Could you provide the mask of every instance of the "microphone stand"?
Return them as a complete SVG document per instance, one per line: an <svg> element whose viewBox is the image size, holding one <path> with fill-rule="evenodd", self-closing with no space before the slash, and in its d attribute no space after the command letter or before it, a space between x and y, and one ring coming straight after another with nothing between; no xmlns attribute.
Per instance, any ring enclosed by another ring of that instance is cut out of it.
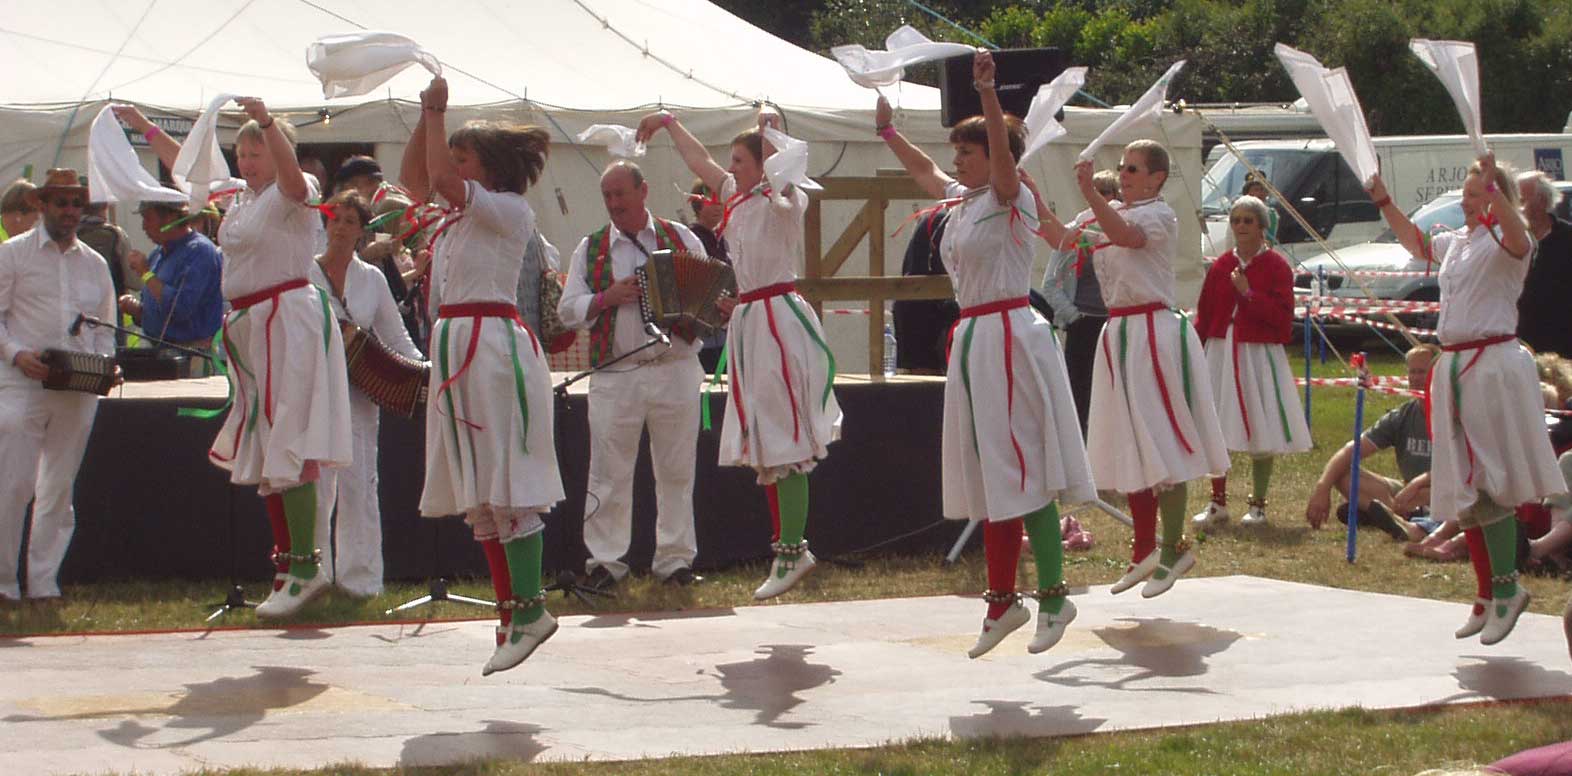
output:
<svg viewBox="0 0 1572 776"><path fill-rule="evenodd" d="M214 357L209 353L189 348L149 334L129 329L113 324L105 322L93 316L79 314L69 328L69 332L73 336L77 335L83 325L110 329L117 332L136 336L155 343L162 347L179 351L188 355L204 359L211 364Z"/></svg>
<svg viewBox="0 0 1572 776"><path fill-rule="evenodd" d="M669 336L653 323L647 323L644 330L652 338L642 345L604 363L571 376L554 387L554 395L565 413L567 410L568 390L570 386L598 372L603 371L628 358L658 345L672 346ZM546 592L561 591L565 597L572 596L587 606L596 607L593 598L616 598L614 593L581 584L576 574L570 570L562 570L557 575L555 581L542 589Z"/></svg>

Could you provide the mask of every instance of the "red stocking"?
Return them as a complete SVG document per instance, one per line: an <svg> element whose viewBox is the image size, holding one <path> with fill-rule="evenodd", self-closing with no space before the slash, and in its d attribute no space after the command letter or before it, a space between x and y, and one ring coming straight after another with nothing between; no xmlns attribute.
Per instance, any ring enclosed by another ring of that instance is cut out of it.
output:
<svg viewBox="0 0 1572 776"><path fill-rule="evenodd" d="M491 539L480 542L490 571L495 595L499 603L513 599L511 578L504 548L498 539ZM511 623L511 609L499 607L499 615L502 627L508 627Z"/></svg>
<svg viewBox="0 0 1572 776"><path fill-rule="evenodd" d="M984 543L987 568L988 588L995 592L1013 592L1016 588L1016 578L1023 537L1023 525L1020 518L1006 521L984 521ZM1011 606L1009 601L989 603L987 617L996 620Z"/></svg>
<svg viewBox="0 0 1572 776"><path fill-rule="evenodd" d="M1227 503L1227 476L1212 478L1212 490L1211 501L1220 506L1225 506Z"/></svg>
<svg viewBox="0 0 1572 776"><path fill-rule="evenodd" d="M1488 548L1483 529L1476 527L1463 530L1471 562L1476 578L1477 587L1476 598L1488 601L1493 597L1491 578L1492 574Z"/></svg>
<svg viewBox="0 0 1572 776"><path fill-rule="evenodd" d="M772 526L772 543L779 542L781 531L781 522L777 486L773 483L765 487L770 513Z"/></svg>
<svg viewBox="0 0 1572 776"><path fill-rule="evenodd" d="M1139 562L1156 549L1157 519L1157 499L1150 489L1127 494L1131 516L1133 521L1134 539L1131 558L1132 564Z"/></svg>
<svg viewBox="0 0 1572 776"><path fill-rule="evenodd" d="M1553 524L1550 511L1538 502L1526 502L1515 509L1516 518L1522 523L1522 527L1529 539L1537 539L1547 534Z"/></svg>
<svg viewBox="0 0 1572 776"><path fill-rule="evenodd" d="M282 495L276 493L264 496L264 501L275 543L274 552L278 555L291 553L291 543L288 525L286 518ZM286 574L291 566L288 560L280 559L275 562L276 574ZM278 591L282 586L282 579L276 576L273 585L273 590Z"/></svg>

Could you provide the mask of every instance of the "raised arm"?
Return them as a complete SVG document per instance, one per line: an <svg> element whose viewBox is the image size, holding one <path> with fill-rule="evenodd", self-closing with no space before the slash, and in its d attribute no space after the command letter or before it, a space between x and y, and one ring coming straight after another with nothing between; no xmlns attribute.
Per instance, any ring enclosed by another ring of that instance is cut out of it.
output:
<svg viewBox="0 0 1572 776"><path fill-rule="evenodd" d="M305 202L309 193L304 174L300 168L295 150L282 128L278 125L260 98L242 97L234 101L262 128L269 155L275 167L275 183L280 193L290 200L299 203Z"/></svg>
<svg viewBox="0 0 1572 776"><path fill-rule="evenodd" d="M166 168L173 170L180 148L179 143L162 131L142 114L137 107L129 105L113 105L112 109L116 118L123 122L134 131L143 135L149 146Z"/></svg>
<svg viewBox="0 0 1572 776"><path fill-rule="evenodd" d="M1078 230L1071 229L1061 222L1049 206L1032 177L1022 168L1018 173L1021 182L1033 195L1036 206L1036 215L1039 222L1039 233L1050 246L1059 251L1064 251L1073 249Z"/></svg>
<svg viewBox="0 0 1572 776"><path fill-rule="evenodd" d="M679 154L690 171L714 192L719 192L727 171L715 161L701 143L668 111L657 111L642 118L636 130L636 139L644 143L662 128L667 129Z"/></svg>
<svg viewBox="0 0 1572 776"><path fill-rule="evenodd" d="M1532 242L1528 234L1526 225L1518 210L1508 198L1507 193L1495 185L1497 169L1493 152L1488 152L1479 158L1482 174L1487 184L1486 189L1491 206L1491 212L1497 215L1502 231L1502 247L1512 256L1517 259L1527 258L1532 247Z"/></svg>
<svg viewBox="0 0 1572 776"><path fill-rule="evenodd" d="M1372 177L1371 185L1368 190L1373 201L1377 204L1379 211L1406 251L1416 259L1428 262L1435 261L1427 254L1423 238L1418 229L1392 200L1380 176L1377 174Z"/></svg>
<svg viewBox="0 0 1572 776"><path fill-rule="evenodd" d="M439 76L433 78L427 89L422 92L423 117L426 128L425 147L426 165L430 188L454 207L465 206L467 196L465 182L459 173L447 144L447 133L445 129L445 114L448 94L446 81Z"/></svg>
<svg viewBox="0 0 1572 776"><path fill-rule="evenodd" d="M936 199L943 198L947 187L952 181L927 154L907 140L892 124L893 112L887 100L881 95L878 99L876 107L876 131L918 185L930 196Z"/></svg>
<svg viewBox="0 0 1572 776"><path fill-rule="evenodd" d="M416 204L428 201L431 193L430 182L426 165L426 112L423 104L420 116L411 136L407 142L403 153L400 174L400 185L412 195Z"/></svg>
<svg viewBox="0 0 1572 776"><path fill-rule="evenodd" d="M1093 163L1089 160L1078 162L1075 166L1076 183L1108 240L1115 245L1126 248L1139 249L1146 245L1146 234L1138 227L1132 226L1119 213L1093 186Z"/></svg>
<svg viewBox="0 0 1572 776"><path fill-rule="evenodd" d="M974 85L979 93L987 130L991 187L993 195L999 204L1008 206L1012 204L1019 192L1020 184L1013 155L1010 150L1008 133L1002 108L999 102L995 87L995 64L989 51L980 49L974 57Z"/></svg>

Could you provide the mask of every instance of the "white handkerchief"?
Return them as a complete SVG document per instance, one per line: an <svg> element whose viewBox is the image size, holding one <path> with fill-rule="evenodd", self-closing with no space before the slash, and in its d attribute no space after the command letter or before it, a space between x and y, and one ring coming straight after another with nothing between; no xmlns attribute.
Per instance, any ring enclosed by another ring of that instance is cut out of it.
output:
<svg viewBox="0 0 1572 776"><path fill-rule="evenodd" d="M604 145L611 155L626 158L634 158L644 156L647 150L645 143L636 141L636 130L622 125L606 124L593 124L576 136L578 142Z"/></svg>
<svg viewBox="0 0 1572 776"><path fill-rule="evenodd" d="M965 44L934 42L909 25L904 25L886 37L886 51L870 50L859 44L851 44L832 47L831 54L842 66L854 82L867 88L876 88L893 85L901 80L906 66L955 56L975 54L976 49Z"/></svg>
<svg viewBox="0 0 1572 776"><path fill-rule="evenodd" d="M306 56L308 69L322 82L324 98L364 95L389 80L412 64L419 64L436 76L443 74L437 58L406 36L384 31L362 31L321 37L308 46Z"/></svg>
<svg viewBox="0 0 1572 776"><path fill-rule="evenodd" d="M221 152L217 135L217 122L223 105L235 99L232 94L220 94L214 98L196 121L186 139L182 144L170 176L177 186L188 193L192 209L206 208L209 194L229 185L232 180L229 167Z"/></svg>
<svg viewBox="0 0 1572 776"><path fill-rule="evenodd" d="M1054 117L1085 82L1087 67L1074 67L1061 72L1053 81L1040 87L1030 106L1025 121L1027 135L1025 149L1018 162L1018 166L1022 165L1036 152L1054 140L1066 134L1068 130Z"/></svg>
<svg viewBox="0 0 1572 776"><path fill-rule="evenodd" d="M1378 172L1375 152L1365 122L1362 109L1344 69L1330 70L1310 55L1280 43L1273 49L1315 116L1363 184L1368 185L1372 176Z"/></svg>
<svg viewBox="0 0 1572 776"><path fill-rule="evenodd" d="M1182 67L1186 64L1186 60L1179 60L1172 65L1147 91L1142 97L1123 114L1105 129L1078 157L1081 162L1093 159L1097 151L1111 139L1146 120L1160 121L1160 112L1166 99L1166 93L1169 85Z"/></svg>
<svg viewBox="0 0 1572 776"><path fill-rule="evenodd" d="M133 149L111 107L105 106L91 124L87 160L88 187L92 201L109 203L150 201L171 202L184 202L187 198L185 193L162 186L156 178L141 165Z"/></svg>
<svg viewBox="0 0 1572 776"><path fill-rule="evenodd" d="M776 196L783 196L788 184L811 190L819 190L823 188L808 176L808 143L794 138L772 127L765 127L763 131L766 139L775 147L776 152L764 161L764 172Z"/></svg>
<svg viewBox="0 0 1572 776"><path fill-rule="evenodd" d="M1480 91L1477 54L1474 43L1459 41L1412 39L1409 47L1441 81L1453 99L1463 123L1477 154L1482 155L1487 151L1482 130Z"/></svg>

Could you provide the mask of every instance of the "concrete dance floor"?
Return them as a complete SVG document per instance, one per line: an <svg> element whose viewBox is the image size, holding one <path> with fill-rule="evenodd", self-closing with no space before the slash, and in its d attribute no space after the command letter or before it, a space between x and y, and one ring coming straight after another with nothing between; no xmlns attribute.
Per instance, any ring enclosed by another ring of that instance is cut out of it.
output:
<svg viewBox="0 0 1572 776"><path fill-rule="evenodd" d="M573 616L536 656L514 671L482 679L478 670L493 647L492 624L483 622L0 640L0 745L10 773L172 772L204 766L314 767L350 760L372 766L445 764L492 757L538 760L612 759L868 746L915 737L1009 735L1054 736L1244 719L1301 710L1344 707L1393 708L1471 701L1572 695L1572 669L1559 618L1526 614L1509 640L1491 649L1451 635L1467 614L1464 605L1323 588L1247 577L1186 580L1155 601L1096 587L1073 597L1082 612L1064 641L1048 654L1027 655L1028 625L980 661L965 658L984 609L979 600L950 597L748 607L669 614Z"/></svg>

